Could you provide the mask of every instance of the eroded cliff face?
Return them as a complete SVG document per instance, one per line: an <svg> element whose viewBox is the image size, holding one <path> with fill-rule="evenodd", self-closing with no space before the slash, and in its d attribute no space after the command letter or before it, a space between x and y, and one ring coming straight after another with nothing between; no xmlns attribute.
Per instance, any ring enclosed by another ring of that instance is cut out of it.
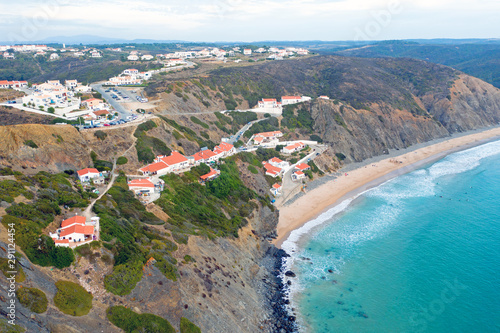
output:
<svg viewBox="0 0 500 333"><path fill-rule="evenodd" d="M85 141L74 127L67 125L48 125L26 124L25 125L5 126L0 126L0 164L11 167L16 170L22 171L25 173L35 173L42 170L45 171L60 172L66 169L83 168L89 166L92 162L89 156L90 149ZM29 140L37 146L30 146L28 142Z"/></svg>
<svg viewBox="0 0 500 333"><path fill-rule="evenodd" d="M421 96L413 95L415 101L424 112L417 113L404 109L397 109L390 105L382 103L372 103L368 109L357 109L336 101L320 100L312 103L310 107L312 117L315 121L315 130L331 147L328 154L341 153L346 156L346 162L361 161L368 158L386 153L390 149L398 149L439 138L448 136L456 132L461 132L495 125L500 123L500 90L478 79L465 75L460 75L449 90L449 95L437 94L431 91Z"/></svg>

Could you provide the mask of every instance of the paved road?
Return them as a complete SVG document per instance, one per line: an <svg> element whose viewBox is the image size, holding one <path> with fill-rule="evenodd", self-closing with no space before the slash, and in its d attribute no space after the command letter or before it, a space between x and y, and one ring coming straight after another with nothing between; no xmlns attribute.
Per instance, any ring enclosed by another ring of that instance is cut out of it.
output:
<svg viewBox="0 0 500 333"><path fill-rule="evenodd" d="M236 143L252 125L260 121L266 120L268 118L262 118L264 119L259 119L248 123L242 128L234 135L230 137L229 142L229 143L234 145L235 141Z"/></svg>
<svg viewBox="0 0 500 333"><path fill-rule="evenodd" d="M295 166L302 163L306 163L310 160L312 160L317 156L321 155L327 150L327 146L321 145L316 145L311 147L313 151L309 154L290 167L284 174L282 178L282 194L276 201L277 206L284 204L287 200L293 197L300 189L302 185L302 181L292 181L291 176L294 170Z"/></svg>

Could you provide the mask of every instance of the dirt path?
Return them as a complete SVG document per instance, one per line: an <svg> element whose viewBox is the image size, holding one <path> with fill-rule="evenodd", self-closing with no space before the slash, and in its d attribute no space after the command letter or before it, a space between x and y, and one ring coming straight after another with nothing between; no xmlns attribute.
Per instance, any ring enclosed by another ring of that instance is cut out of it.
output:
<svg viewBox="0 0 500 333"><path fill-rule="evenodd" d="M117 176L116 172L115 174L114 172L116 168L116 158L115 160L114 158L113 163L112 175L109 183L105 190L94 200L91 203L82 213L82 215L87 219L85 220L90 220L92 216L92 209L95 203L102 198L103 195L107 193L107 192L112 186Z"/></svg>

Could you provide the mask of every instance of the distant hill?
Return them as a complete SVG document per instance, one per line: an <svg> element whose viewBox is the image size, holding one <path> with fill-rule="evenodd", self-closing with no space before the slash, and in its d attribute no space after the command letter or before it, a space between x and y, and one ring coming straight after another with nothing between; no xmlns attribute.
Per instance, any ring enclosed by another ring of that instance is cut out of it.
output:
<svg viewBox="0 0 500 333"><path fill-rule="evenodd" d="M377 43L360 47L354 47L343 50L322 51L328 53L332 53L344 56L363 57L367 58L384 57L404 57L424 60L452 67L470 75L477 77L495 86L500 88L500 43L498 39L492 39L490 40L466 40L462 41L448 40L439 40L442 44L432 44L427 41L423 44L412 42L390 41Z"/></svg>

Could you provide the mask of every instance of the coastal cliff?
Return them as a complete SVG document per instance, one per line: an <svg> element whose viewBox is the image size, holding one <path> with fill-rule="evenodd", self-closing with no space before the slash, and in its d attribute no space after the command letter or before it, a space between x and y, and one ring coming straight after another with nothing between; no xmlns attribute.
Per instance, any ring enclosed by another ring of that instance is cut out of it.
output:
<svg viewBox="0 0 500 333"><path fill-rule="evenodd" d="M285 114L269 125L283 130L290 139L308 139L314 134L330 147L320 165L334 171L342 163L346 164L385 154L389 149L401 149L455 133L491 126L500 123L500 91L488 84L447 67L406 59L354 59L338 57L313 57L308 59L273 63L243 68L214 70L208 77L184 81L172 89L172 81L153 82L147 89L149 97L168 100L168 107L179 107L178 112L201 111L234 104L238 107L252 106L261 97L277 97L283 94L328 95L330 100L317 100L288 107ZM113 305L122 305L138 313L151 313L167 319L177 328L181 317L186 317L206 332L288 332L293 330L294 318L284 313L285 302L281 297L282 285L278 275L282 257L287 255L268 242L275 235L279 212L255 197L245 222L237 232L238 237L193 234L201 227L185 222L194 232L178 236L178 224L166 229L158 224L150 225L124 214L113 216L121 229L138 222L143 233L134 236L132 241L149 246L155 230L177 249L168 254L176 269L176 279L168 278L155 265L145 269L141 279L127 296L117 296L105 290L103 279L113 271L113 265L96 258L92 261L82 257L74 267L53 271L30 263L24 258L21 263L27 272L27 285L41 289L51 301L55 293L54 281L64 279L86 284L95 296L94 305L88 316L72 317L64 315L49 301L49 311L37 316L23 307L19 308L19 324L32 331L73 332L95 331L116 332L121 331L106 319L106 309ZM130 161L119 168L132 174L142 163L138 155L150 148L155 154L162 146L191 155L204 146L210 146L229 134L234 134L246 121L238 122L230 116L212 115L168 115L159 103L158 111L165 113L143 128L133 126L123 129L106 129L104 140L95 135L95 131L79 132L71 126L21 125L0 127L0 164L28 174L44 171L56 172L87 167L93 164L92 151L100 158L108 160L124 155ZM235 160L244 186L264 197L269 193L269 183L260 170L251 173L249 161ZM291 126L289 121L301 111L311 118L303 118L311 125ZM171 218L159 206L151 205L146 208L164 222ZM117 199L107 196L99 208L120 209ZM112 256L110 249L101 246L93 255ZM1 216L10 204L2 203ZM203 102L213 98L215 102L208 106ZM224 218L231 219L231 215L223 211ZM90 277L84 272L92 266Z"/></svg>

